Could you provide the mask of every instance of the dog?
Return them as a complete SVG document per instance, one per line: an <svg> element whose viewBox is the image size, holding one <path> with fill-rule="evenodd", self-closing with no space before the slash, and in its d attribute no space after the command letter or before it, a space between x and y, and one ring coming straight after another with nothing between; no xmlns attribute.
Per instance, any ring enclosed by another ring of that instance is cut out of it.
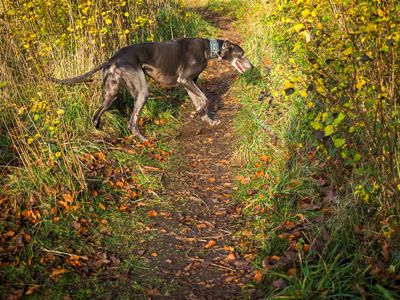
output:
<svg viewBox="0 0 400 300"><path fill-rule="evenodd" d="M218 125L220 121L211 119L209 115L209 101L196 84L198 77L207 66L208 60L217 58L229 62L240 74L253 67L240 46L227 40L217 39L189 38L180 38L166 42L156 42L136 44L122 48L115 53L109 60L84 74L73 78L63 79L49 78L55 82L61 84L71 85L81 82L98 71L103 70L102 93L103 101L93 118L94 127L99 128L102 114L108 110L117 97L118 91L121 86L125 87L135 99L135 103L129 122L129 128L134 136L143 141L147 141L146 137L141 133L138 126L139 116L141 111L149 96L148 86L146 80L146 75L154 79L164 86L169 87L181 86L185 88L195 107L195 111L190 115L199 117L212 126Z"/></svg>

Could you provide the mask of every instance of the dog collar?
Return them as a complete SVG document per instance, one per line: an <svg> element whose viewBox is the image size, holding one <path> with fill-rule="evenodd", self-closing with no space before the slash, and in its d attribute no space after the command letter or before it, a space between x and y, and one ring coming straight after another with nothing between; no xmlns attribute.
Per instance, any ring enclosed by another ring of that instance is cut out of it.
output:
<svg viewBox="0 0 400 300"><path fill-rule="evenodd" d="M210 44L210 58L219 58L220 60L221 56L219 55L220 49L219 44L217 40L215 39L211 39L209 40Z"/></svg>

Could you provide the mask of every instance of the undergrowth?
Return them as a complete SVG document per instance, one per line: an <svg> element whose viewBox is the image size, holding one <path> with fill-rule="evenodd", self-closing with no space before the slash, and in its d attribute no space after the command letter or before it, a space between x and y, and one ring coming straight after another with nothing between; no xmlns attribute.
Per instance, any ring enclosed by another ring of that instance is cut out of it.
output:
<svg viewBox="0 0 400 300"><path fill-rule="evenodd" d="M349 103L356 102L349 110L337 105L335 90L330 94L323 91L332 87L333 79L326 74L331 70L316 61L329 52L331 66L336 72L350 64L358 49L347 40L346 48L353 48L345 57L338 55L340 63L336 64L336 56L330 50L343 43L335 38L340 35L334 21L342 13L341 25L355 26L347 14L360 14L365 5L347 1L349 12L334 1L335 11L330 11L329 4L318 6L317 13L307 6L311 1L247 1L235 0L231 1L210 1L210 7L217 11L231 14L241 29L246 53L256 68L242 75L235 85L236 94L242 106L236 117L235 128L240 139L237 144L234 160L240 165L237 175L237 199L243 202L251 233L245 232L260 253L254 264L254 282L264 290L266 299L323 299L328 298L369 299L395 299L399 297L397 285L399 261L395 246L400 244L396 232L398 225L398 211L397 192L398 145L384 145L386 133L377 138L378 143L370 144L368 128L356 122L353 109L359 111L359 122L380 122L369 113L377 106L358 107L365 97L376 97L376 93L370 89L363 89L368 85L367 68L361 64L357 79L334 77L338 80L349 80L353 86L337 83L343 91L347 88L352 92L347 94ZM391 1L375 11L391 29L395 23L396 8ZM324 47L318 48L318 53L313 52L313 44L318 34L325 34ZM376 160L368 155L364 143L381 146L386 150L370 149L375 155L382 155ZM325 27L307 23L307 18L313 16L321 19ZM368 16L359 22L375 22L374 30L381 30L381 23ZM392 141L397 139L395 120L388 129ZM379 55L389 54L399 41L393 36L393 43ZM374 40L363 39L364 47L373 50ZM380 86L391 86L395 82L388 77L380 82ZM397 174L387 182L384 178L393 172ZM387 119L398 117L382 111ZM392 70L396 70L398 66L394 58ZM385 102L385 109L396 109ZM316 83L307 89L311 79ZM392 154L393 164L387 160ZM393 7L392 14L385 14ZM384 131L379 123L376 128Z"/></svg>
<svg viewBox="0 0 400 300"><path fill-rule="evenodd" d="M136 268L147 268L135 258L137 249L142 243L140 233L145 232L149 209L162 202L157 193L161 188L162 169L168 165L172 148L163 141L174 133L178 125L178 107L184 96L181 90L165 91L150 83L151 96L141 115L140 125L152 142L139 143L130 136L127 125L134 100L125 91L121 91L115 104L104 116L100 130L93 129L91 119L101 100L100 79L74 86L60 86L48 81L48 76L64 78L84 73L111 56L118 48L133 43L152 41L163 41L182 36L207 36L211 27L197 14L187 10L181 1L72 1L34 0L30 1L3 1L0 5L1 43L0 82L0 94L3 100L0 105L0 183L2 187L0 193L1 218L0 233L0 295L17 298L28 296L39 299L82 299L119 296L130 298L145 292L131 275Z"/></svg>

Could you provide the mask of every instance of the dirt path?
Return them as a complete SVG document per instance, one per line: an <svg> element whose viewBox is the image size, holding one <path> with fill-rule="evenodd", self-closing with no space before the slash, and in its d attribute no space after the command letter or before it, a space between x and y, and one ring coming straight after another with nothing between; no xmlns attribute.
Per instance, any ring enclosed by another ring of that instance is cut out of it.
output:
<svg viewBox="0 0 400 300"><path fill-rule="evenodd" d="M236 71L226 63L213 60L203 74L200 86L212 102L222 123L216 128L210 128L200 121L189 117L192 106L188 100L183 108L183 124L176 138L178 151L175 155L177 159L175 166L165 174L166 196L171 202L170 210L159 212L150 225L153 232L157 232L157 237L143 245L146 250L147 260L150 266L149 271L138 274L138 281L146 286L148 295L153 299L168 297L175 299L242 299L254 296L244 294L243 286L250 282L250 263L238 254L236 246L241 243L237 234L242 227L241 208L232 198L233 172L230 160L235 139L232 126L233 116L238 106L230 91L230 86L237 77ZM224 17L205 15L209 20L219 28L221 37L239 43L238 34L231 25L232 21Z"/></svg>

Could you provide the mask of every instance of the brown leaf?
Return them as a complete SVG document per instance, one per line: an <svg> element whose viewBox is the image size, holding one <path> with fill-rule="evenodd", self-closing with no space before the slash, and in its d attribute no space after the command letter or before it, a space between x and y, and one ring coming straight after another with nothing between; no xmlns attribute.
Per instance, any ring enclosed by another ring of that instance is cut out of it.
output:
<svg viewBox="0 0 400 300"><path fill-rule="evenodd" d="M211 248L216 245L216 241L215 240L211 240L203 247L207 249Z"/></svg>
<svg viewBox="0 0 400 300"><path fill-rule="evenodd" d="M279 280L274 280L273 283L273 285L275 289L281 289L284 283L285 282L281 279L277 279Z"/></svg>
<svg viewBox="0 0 400 300"><path fill-rule="evenodd" d="M216 178L215 177L211 177L207 180L211 183L215 183L216 182Z"/></svg>
<svg viewBox="0 0 400 300"><path fill-rule="evenodd" d="M31 239L32 238L31 235L30 235L27 233L23 233L23 239L25 242L29 242Z"/></svg>
<svg viewBox="0 0 400 300"><path fill-rule="evenodd" d="M207 228L207 224L203 223L199 223L201 224L197 224L196 227L199 229L203 229Z"/></svg>
<svg viewBox="0 0 400 300"><path fill-rule="evenodd" d="M95 155L97 159L101 161L105 160L106 157L104 153L102 152L97 152Z"/></svg>
<svg viewBox="0 0 400 300"><path fill-rule="evenodd" d="M155 217L157 217L158 213L156 212L158 211L152 210L148 212L147 215L152 218Z"/></svg>
<svg viewBox="0 0 400 300"><path fill-rule="evenodd" d="M68 271L64 268L54 268L51 273L52 278L53 277L57 277L62 274Z"/></svg>
<svg viewBox="0 0 400 300"><path fill-rule="evenodd" d="M62 197L64 201L68 203L68 204L72 204L74 200L73 196L69 193L64 193Z"/></svg>
<svg viewBox="0 0 400 300"><path fill-rule="evenodd" d="M60 200L58 202L64 209L69 210L70 206L69 205L66 201Z"/></svg>
<svg viewBox="0 0 400 300"><path fill-rule="evenodd" d="M289 270L288 268L287 274L290 276L292 276L296 274L297 273L297 269L295 268L290 268Z"/></svg>
<svg viewBox="0 0 400 300"><path fill-rule="evenodd" d="M15 231L10 230L4 235L7 237L11 237L15 235Z"/></svg>
<svg viewBox="0 0 400 300"><path fill-rule="evenodd" d="M382 245L381 248L381 253L384 259L384 261L389 261L390 259L390 247L389 243L385 240Z"/></svg>
<svg viewBox="0 0 400 300"><path fill-rule="evenodd" d="M35 285L37 284L30 286L25 293L25 295L31 295L36 292L40 289L40 285Z"/></svg>
<svg viewBox="0 0 400 300"><path fill-rule="evenodd" d="M74 229L79 230L81 228L81 224L78 222L74 220L71 222L71 225Z"/></svg>
<svg viewBox="0 0 400 300"><path fill-rule="evenodd" d="M227 251L233 252L235 249L234 247L230 246L224 246L224 250Z"/></svg>
<svg viewBox="0 0 400 300"><path fill-rule="evenodd" d="M260 160L265 163L269 163L273 160L272 159L270 156L266 155L260 155Z"/></svg>
<svg viewBox="0 0 400 300"><path fill-rule="evenodd" d="M245 230L241 232L242 236L247 237L247 238L252 236L252 234L249 230Z"/></svg>
<svg viewBox="0 0 400 300"><path fill-rule="evenodd" d="M229 262L236 260L236 257L234 253L230 253L224 260L224 261Z"/></svg>
<svg viewBox="0 0 400 300"><path fill-rule="evenodd" d="M253 276L253 278L254 282L259 283L263 280L264 276L264 274L263 270L256 270Z"/></svg>
<svg viewBox="0 0 400 300"><path fill-rule="evenodd" d="M336 191L331 187L327 188L322 192L326 195L325 196L323 199L323 203L325 204L329 204L333 202L335 200L336 196Z"/></svg>
<svg viewBox="0 0 400 300"><path fill-rule="evenodd" d="M120 188L123 188L124 187L124 183L121 181L116 181L114 185Z"/></svg>

